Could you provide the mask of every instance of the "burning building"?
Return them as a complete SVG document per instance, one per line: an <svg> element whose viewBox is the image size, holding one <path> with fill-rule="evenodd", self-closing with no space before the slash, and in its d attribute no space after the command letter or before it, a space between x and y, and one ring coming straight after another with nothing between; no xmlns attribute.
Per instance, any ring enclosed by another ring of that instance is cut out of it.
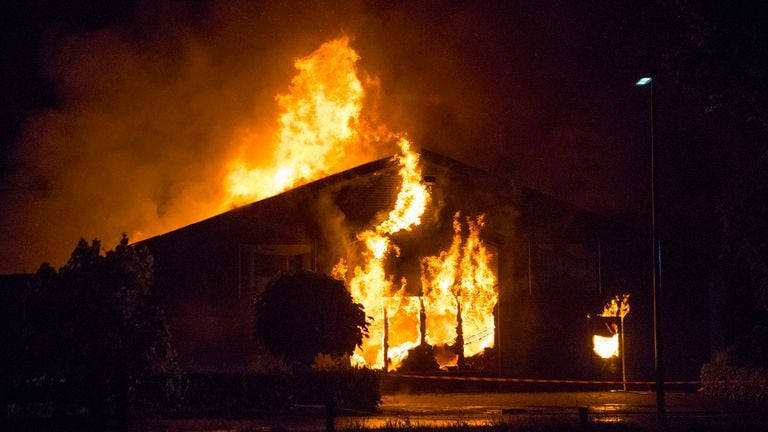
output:
<svg viewBox="0 0 768 432"><path fill-rule="evenodd" d="M354 298L363 304L373 320L370 337L352 361L378 368L396 369L410 349L424 342L436 347L436 360L442 367L462 366L466 357L489 352L484 366L508 374L550 374L570 366L569 378L590 368L590 329L583 317L603 294L605 258L600 252L626 235L620 227L603 218L506 179L500 178L427 150L413 151L406 148L403 154L373 161L144 241L155 257L157 292L162 294L183 363L201 368L249 367L265 357L252 335L252 303L268 280L279 273L305 269L345 278ZM403 200L419 201L419 214L397 213ZM394 218L418 218L394 228Z"/></svg>
<svg viewBox="0 0 768 432"><path fill-rule="evenodd" d="M350 46L350 38L342 37L323 43L316 51L295 60L296 73L287 92L276 97L280 112L272 134L255 134L247 126L228 143L229 160L204 179L210 194L204 200L187 200L183 210L153 212L173 216L174 225L150 224L128 231L150 249L155 261L155 290L162 298L182 363L191 368L216 369L251 368L270 360L252 334L253 302L270 278L285 271L310 270L341 278L372 320L369 337L351 360L356 364L396 370L415 347L431 346L433 359L440 367L479 368L512 375L572 378L589 375L592 334L584 316L611 291L632 292L639 278L628 273L625 260L632 253L614 253L633 235L611 221L521 185L513 179L498 177L425 149L415 149L405 133L393 133L377 118L375 97L366 97L366 90L377 87L376 77L361 76L356 65L359 56ZM187 225L158 235L170 226Z"/></svg>

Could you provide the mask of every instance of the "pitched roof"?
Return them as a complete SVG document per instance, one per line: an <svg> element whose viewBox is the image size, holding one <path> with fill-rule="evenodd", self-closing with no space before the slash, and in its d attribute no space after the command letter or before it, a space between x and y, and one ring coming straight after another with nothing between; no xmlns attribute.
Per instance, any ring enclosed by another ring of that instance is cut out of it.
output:
<svg viewBox="0 0 768 432"><path fill-rule="evenodd" d="M353 224L365 224L393 203L399 186L398 165L395 157L386 157L307 183L284 192L228 211L140 242L161 243L167 238L211 236L247 242L242 236L258 238L261 243L270 239L299 242L308 240L306 233L296 229L292 222L297 222L310 211L311 203L332 194L333 203L342 210L347 221ZM516 228L528 238L576 238L601 236L595 230L615 236L628 230L607 218L522 185L512 180L500 177L429 150L419 149L424 178L439 184L458 181L466 183L465 193L475 198L482 193L490 195L485 201L516 208Z"/></svg>

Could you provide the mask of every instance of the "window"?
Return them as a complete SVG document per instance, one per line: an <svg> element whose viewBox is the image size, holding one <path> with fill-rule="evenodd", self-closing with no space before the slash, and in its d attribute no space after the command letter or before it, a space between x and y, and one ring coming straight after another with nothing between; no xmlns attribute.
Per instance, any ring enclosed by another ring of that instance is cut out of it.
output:
<svg viewBox="0 0 768 432"><path fill-rule="evenodd" d="M280 273L297 272L295 271L314 269L313 248L311 244L259 244L257 245L244 245L241 250L240 277L241 292L243 288L253 297L262 292L269 280Z"/></svg>

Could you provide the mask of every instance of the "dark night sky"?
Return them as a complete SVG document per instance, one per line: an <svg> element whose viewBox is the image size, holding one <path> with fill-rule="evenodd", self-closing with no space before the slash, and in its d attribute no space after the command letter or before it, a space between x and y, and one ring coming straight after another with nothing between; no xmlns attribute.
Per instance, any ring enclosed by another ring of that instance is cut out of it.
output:
<svg viewBox="0 0 768 432"><path fill-rule="evenodd" d="M159 212L174 205L168 197L193 186L202 165L194 156L216 159L216 140L230 133L236 120L253 116L267 125L274 117L274 94L283 91L292 73L290 59L306 54L326 40L347 32L361 55L361 69L382 79L382 117L393 131L407 131L414 142L483 169L516 178L537 189L640 228L648 222L650 103L648 90L634 87L635 80L652 69L657 71L659 218L668 245L667 264L672 286L682 287L672 302L692 297L695 305L706 306L707 270L718 256L717 202L752 166L766 132L757 121L746 121L753 106L743 106L744 94L765 95L763 73L766 60L766 7L747 4L737 6L687 2L514 2L317 2L271 6L198 2L82 1L13 3L2 5L2 175L0 230L0 272L32 271L42 259L62 260L79 236L117 237L135 219L124 209L141 206L139 194L150 195ZM112 132L97 123L145 131L104 146ZM113 215L118 221L94 231L88 215ZM78 189L57 186L73 175L89 186ZM53 131L65 138L42 146L40 136ZM142 117L143 112L168 116L160 126ZM133 183L152 183L132 195L124 190ZM106 170L132 173L127 180L102 173ZM117 190L126 195L118 203L105 199ZM191 122L214 132L186 131ZM70 230L59 227L55 221L66 220ZM62 195L71 206L55 202ZM52 252L38 249L53 244Z"/></svg>
<svg viewBox="0 0 768 432"><path fill-rule="evenodd" d="M243 104L261 107L259 122L268 123L273 117L273 95L285 90L291 59L309 52L323 41L345 32L353 35L362 70L380 77L383 90L382 117L392 130L408 132L415 143L499 174L517 177L527 184L597 212L622 216L633 224L645 221L647 192L648 92L632 87L635 79L658 64L662 54L657 43L671 37L686 37L674 27L681 25L672 8L651 7L637 11L608 2L576 6L568 2L486 2L480 7L457 2L343 2L330 8L324 4L268 6L214 6L205 2L118 2L114 5L85 1L11 6L3 15L12 24L4 27L3 148L4 197L27 208L3 219L2 245L16 244L29 233L39 233L52 212L73 219L73 230L52 231L30 242L42 247L53 236L59 245L52 258L25 251L24 271L43 259L60 259L72 236L113 236L112 232L136 229L133 214L98 231L87 228L98 223L81 217L87 206L104 200L108 189L66 181L88 170L94 177L109 164L131 169L153 163L160 169L178 171L177 159L136 143L142 136L121 140L110 137L110 129L143 129L149 121L128 119L138 114L165 116L156 93L168 91L167 104L185 104L184 95L208 87L200 102L244 118ZM221 137L180 134L188 123L182 120L148 127L167 137L160 145L182 152L205 152L189 141L207 142L220 147ZM161 211L190 176L164 174L150 180L156 184L143 191ZM218 65L199 65L186 51L191 45ZM232 129L231 115L210 128ZM227 97L233 91L254 93L253 99ZM126 197L126 202L140 208L140 197ZM126 153L136 161L114 164ZM95 141L111 139L121 142L111 146ZM26 218L27 232L14 228ZM39 138L56 131L61 139ZM120 188L122 178L105 182ZM211 115L194 112L187 114L192 123L196 115ZM22 270L5 265L3 271ZM121 205L102 201L103 207ZM187 74L200 77L184 81Z"/></svg>

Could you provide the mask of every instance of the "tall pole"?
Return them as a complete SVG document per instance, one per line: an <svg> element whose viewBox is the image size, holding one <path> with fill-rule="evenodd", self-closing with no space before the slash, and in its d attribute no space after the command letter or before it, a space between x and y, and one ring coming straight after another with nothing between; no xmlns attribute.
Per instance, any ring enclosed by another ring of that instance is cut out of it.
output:
<svg viewBox="0 0 768 432"><path fill-rule="evenodd" d="M620 316L620 343L621 348L620 352L621 358L621 363L623 391L626 392L627 390L626 367L625 356L626 351L625 348L624 325L624 316Z"/></svg>
<svg viewBox="0 0 768 432"><path fill-rule="evenodd" d="M655 193L656 185L655 162L656 108L656 83L652 80L651 85L651 181L651 189L653 256L653 308L654 330L654 343L656 378L657 414L659 423L663 424L665 420L665 397L661 332L660 305L660 291L661 287L660 274L660 243L656 223ZM655 75L651 78L656 79Z"/></svg>
<svg viewBox="0 0 768 432"><path fill-rule="evenodd" d="M656 106L655 86L656 74L637 80L636 86L650 85L651 95L651 143L650 147L651 201L651 224L652 256L652 287L653 309L655 379L656 383L657 420L661 426L665 421L665 403L664 384L660 310L660 290L661 286L660 273L660 266L661 254L656 223L655 193L656 187L655 162Z"/></svg>

